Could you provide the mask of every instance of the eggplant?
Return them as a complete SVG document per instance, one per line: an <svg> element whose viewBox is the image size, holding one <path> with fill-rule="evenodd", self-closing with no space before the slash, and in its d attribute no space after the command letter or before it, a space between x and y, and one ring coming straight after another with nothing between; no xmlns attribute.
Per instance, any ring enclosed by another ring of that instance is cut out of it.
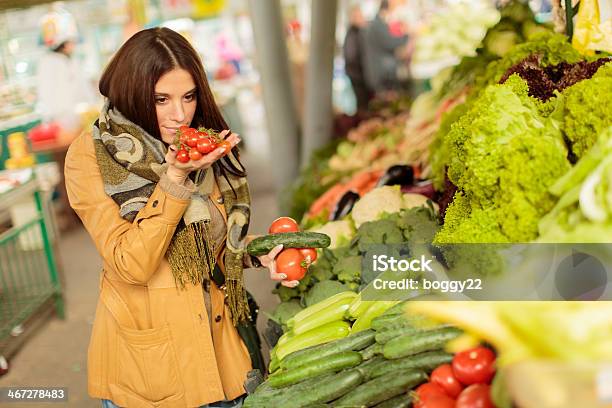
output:
<svg viewBox="0 0 612 408"><path fill-rule="evenodd" d="M401 189L402 193L413 193L420 194L426 196L434 201L435 195L435 189L431 180L426 180L424 181L419 181L413 185L407 186L403 186Z"/></svg>
<svg viewBox="0 0 612 408"><path fill-rule="evenodd" d="M412 185L414 182L414 171L412 167L407 165L396 165L389 167L385 173L378 181L376 187L379 187L387 185Z"/></svg>
<svg viewBox="0 0 612 408"><path fill-rule="evenodd" d="M353 207L360 197L356 192L352 191L347 191L340 199L336 205L334 210L331 215L330 220L334 221L340 219L344 217L350 213Z"/></svg>

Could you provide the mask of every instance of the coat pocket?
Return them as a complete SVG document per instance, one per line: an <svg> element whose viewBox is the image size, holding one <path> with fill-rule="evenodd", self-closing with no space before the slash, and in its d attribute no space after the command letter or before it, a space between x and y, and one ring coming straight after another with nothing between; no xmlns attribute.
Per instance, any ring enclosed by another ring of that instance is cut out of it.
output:
<svg viewBox="0 0 612 408"><path fill-rule="evenodd" d="M119 387L131 392L144 399L153 402L157 402L169 399L180 398L184 393L184 388L179 373L178 363L171 338L169 326L165 325L159 328L136 330L122 327L118 327L117 364L117 383Z"/></svg>

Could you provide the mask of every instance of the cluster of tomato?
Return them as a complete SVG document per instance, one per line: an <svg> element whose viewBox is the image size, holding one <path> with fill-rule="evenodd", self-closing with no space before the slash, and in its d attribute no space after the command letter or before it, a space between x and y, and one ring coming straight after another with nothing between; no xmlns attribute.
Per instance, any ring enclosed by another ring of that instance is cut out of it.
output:
<svg viewBox="0 0 612 408"><path fill-rule="evenodd" d="M224 148L224 155L228 153L232 147L230 142L221 138L215 130L201 128L196 129L186 126L182 126L178 129L174 144L178 148L176 156L177 161L184 163L200 160L204 155L209 153L218 148Z"/></svg>
<svg viewBox="0 0 612 408"><path fill-rule="evenodd" d="M287 276L286 280L301 280L305 275L309 266L317 259L317 251L313 248L285 248L277 256L275 260L276 264L277 273L285 274ZM281 217L274 220L268 231L270 234L290 232L300 232L299 226L295 220L289 217Z"/></svg>
<svg viewBox="0 0 612 408"><path fill-rule="evenodd" d="M496 356L491 349L481 346L460 352L455 355L451 364L445 364L438 367L431 374L430 381L418 387L415 391L416 392L414 408L495 408L490 396L490 385L495 373L495 364Z"/></svg>

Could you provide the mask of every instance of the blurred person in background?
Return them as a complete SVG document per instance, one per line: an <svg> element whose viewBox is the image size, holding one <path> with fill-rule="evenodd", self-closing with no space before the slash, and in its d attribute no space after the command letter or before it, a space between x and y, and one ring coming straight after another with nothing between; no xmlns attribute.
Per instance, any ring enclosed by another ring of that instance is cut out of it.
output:
<svg viewBox="0 0 612 408"><path fill-rule="evenodd" d="M53 11L44 16L41 22L42 40L47 50L37 64L37 109L41 114L44 122L57 122L66 133L78 133L82 128L81 114L85 112L95 104L97 99L92 87L86 78L78 61L74 58L74 54L78 39L78 33L74 19L67 11L61 9L61 5L55 5Z"/></svg>
<svg viewBox="0 0 612 408"><path fill-rule="evenodd" d="M199 55L185 38L168 28L151 28L135 34L118 50L102 75L99 88L106 101L91 132L85 132L73 142L66 157L65 176L70 203L81 219L103 260L100 293L88 353L88 389L91 396L102 400L103 407L241 407L247 389L253 389L253 379L261 376L265 369L255 326L257 306L244 289L243 267L269 267L271 278L293 288L299 283L276 271L275 258L282 246L259 258L249 256L245 250L251 210L246 172L239 159L237 147L240 137L229 131L212 94ZM179 162L174 142L178 131L187 133L190 126L217 129L227 145Z"/></svg>
<svg viewBox="0 0 612 408"><path fill-rule="evenodd" d="M366 110L372 93L367 84L365 78L363 64L363 28L367 25L359 4L356 4L351 7L349 17L349 27L346 34L343 47L343 54L345 62L345 71L350 80L356 98L358 111L362 111Z"/></svg>
<svg viewBox="0 0 612 408"><path fill-rule="evenodd" d="M367 26L364 31L364 46L363 61L366 84L377 93L396 90L401 87L401 82L398 76L398 69L403 62L402 58L405 54L409 38L405 28L392 20L394 12L405 4L405 0L382 0L378 12L375 17ZM392 22L393 30L389 27Z"/></svg>

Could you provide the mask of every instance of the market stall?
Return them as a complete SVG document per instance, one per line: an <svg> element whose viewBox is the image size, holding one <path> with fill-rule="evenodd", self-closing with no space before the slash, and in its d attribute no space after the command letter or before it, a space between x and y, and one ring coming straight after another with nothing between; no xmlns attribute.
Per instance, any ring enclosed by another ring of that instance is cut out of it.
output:
<svg viewBox="0 0 612 408"><path fill-rule="evenodd" d="M271 347L268 379L246 400L245 407L285 406L466 407L523 407L610 406L612 323L609 244L612 233L609 186L612 96L612 49L609 37L593 36L566 27L558 34L547 24L540 24L525 3L509 2L468 51L460 52L458 63L431 78L432 89L415 99L410 108L393 113L383 110L313 156L294 185L287 210L303 230L322 233L331 239L311 256L294 254L293 263L277 257L277 271L300 269L297 287L276 286L280 304L271 312L265 337ZM582 2L574 26L600 33L607 25L596 20L597 2ZM300 239L284 241L272 225L269 238L289 249L300 246Z"/></svg>

